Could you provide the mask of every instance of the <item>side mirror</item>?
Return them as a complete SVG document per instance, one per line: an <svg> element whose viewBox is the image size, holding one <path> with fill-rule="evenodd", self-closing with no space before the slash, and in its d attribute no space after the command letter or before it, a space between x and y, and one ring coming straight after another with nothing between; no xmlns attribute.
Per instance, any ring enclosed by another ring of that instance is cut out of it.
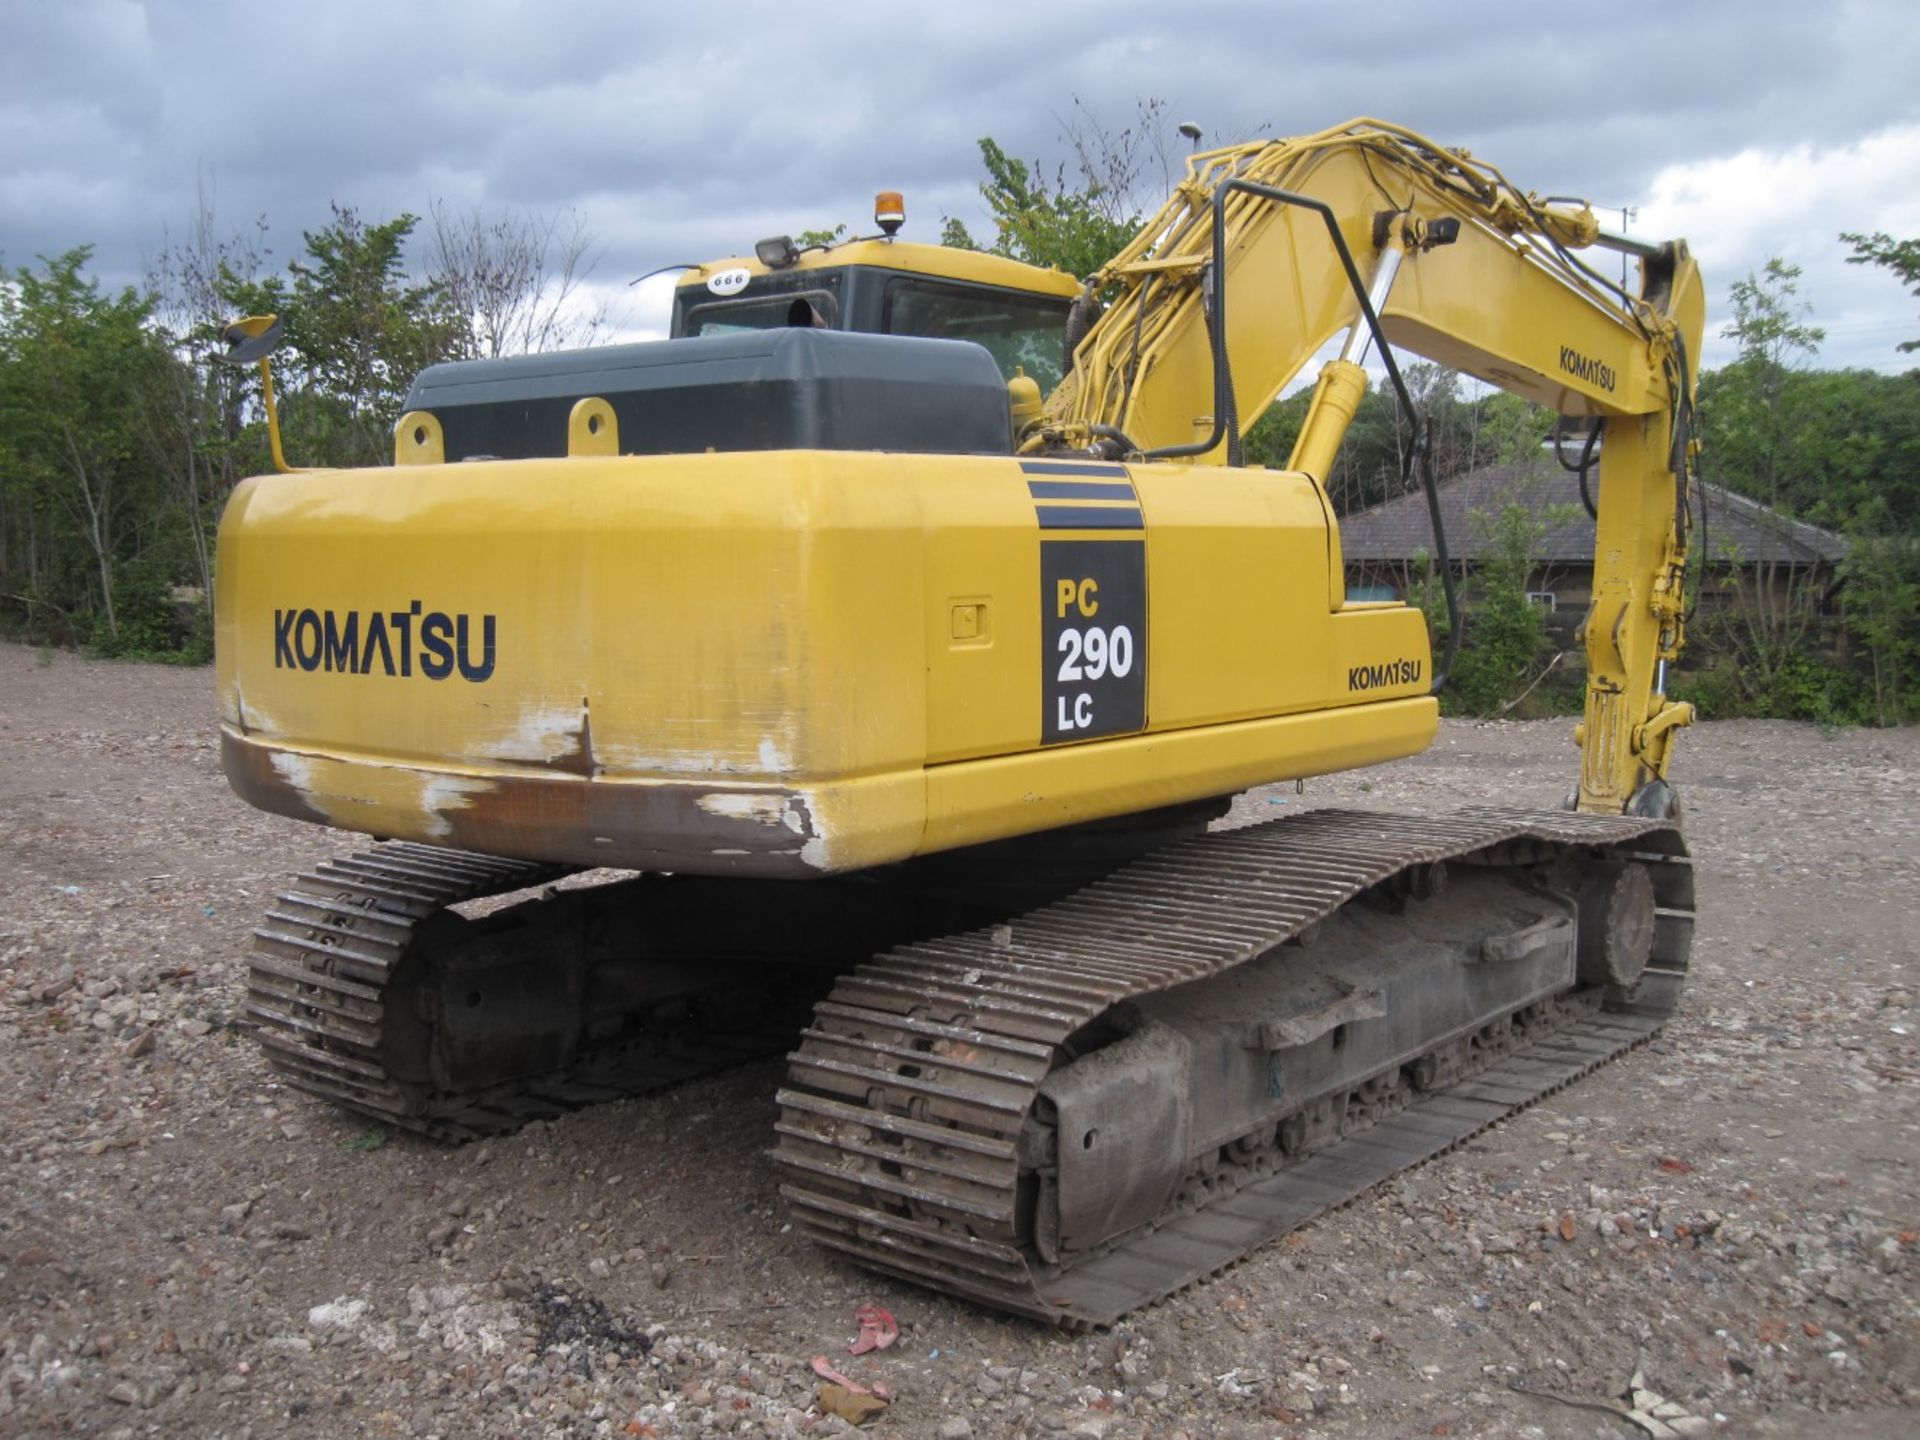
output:
<svg viewBox="0 0 1920 1440"><path fill-rule="evenodd" d="M282 323L277 315L244 317L225 326L220 335L227 348L213 357L218 362L236 366L257 363L261 374L263 400L267 421L271 456L276 470L281 473L294 472L284 458L269 358L282 342Z"/></svg>
<svg viewBox="0 0 1920 1440"><path fill-rule="evenodd" d="M226 326L220 334L228 349L214 358L224 363L236 365L250 364L264 359L278 349L283 340L282 323L277 315L245 317Z"/></svg>

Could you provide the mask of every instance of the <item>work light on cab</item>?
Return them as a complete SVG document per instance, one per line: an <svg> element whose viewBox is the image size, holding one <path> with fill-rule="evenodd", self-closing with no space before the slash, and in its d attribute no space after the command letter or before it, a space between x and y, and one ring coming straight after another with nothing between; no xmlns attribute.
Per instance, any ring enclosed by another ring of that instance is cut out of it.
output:
<svg viewBox="0 0 1920 1440"><path fill-rule="evenodd" d="M800 253L790 237L782 235L761 240L755 244L755 254L759 261L770 270L784 269L796 263Z"/></svg>

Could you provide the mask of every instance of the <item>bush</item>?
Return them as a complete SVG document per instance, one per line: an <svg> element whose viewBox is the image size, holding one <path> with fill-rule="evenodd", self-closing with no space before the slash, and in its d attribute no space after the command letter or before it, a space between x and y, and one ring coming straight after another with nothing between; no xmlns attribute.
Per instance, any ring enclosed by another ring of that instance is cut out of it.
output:
<svg viewBox="0 0 1920 1440"><path fill-rule="evenodd" d="M1873 699L1854 673L1805 654L1795 654L1781 667L1764 699L1770 713L1782 718L1811 720L1826 724L1861 725L1873 719Z"/></svg>
<svg viewBox="0 0 1920 1440"><path fill-rule="evenodd" d="M1870 686L1855 672L1802 652L1787 657L1769 678L1724 657L1703 669L1675 674L1673 688L1676 697L1695 703L1703 719L1764 718L1812 721L1827 725L1857 725L1873 723L1876 708Z"/></svg>
<svg viewBox="0 0 1920 1440"><path fill-rule="evenodd" d="M1476 522L1490 525L1493 552L1458 591L1463 611L1461 644L1441 697L1442 712L1449 715L1490 715L1506 700L1521 693L1534 678L1544 645L1544 616L1527 597L1529 558L1539 526L1524 506L1510 503L1492 518L1476 514ZM1436 659L1444 653L1447 635L1445 604L1437 583L1429 579L1417 598L1434 630L1433 643Z"/></svg>
<svg viewBox="0 0 1920 1440"><path fill-rule="evenodd" d="M112 658L135 658L189 664L205 663L211 659L211 629L202 604L185 605L174 600L173 587L160 568L138 559L116 567L114 592L118 634L109 628L104 613L94 615L87 648L96 655Z"/></svg>

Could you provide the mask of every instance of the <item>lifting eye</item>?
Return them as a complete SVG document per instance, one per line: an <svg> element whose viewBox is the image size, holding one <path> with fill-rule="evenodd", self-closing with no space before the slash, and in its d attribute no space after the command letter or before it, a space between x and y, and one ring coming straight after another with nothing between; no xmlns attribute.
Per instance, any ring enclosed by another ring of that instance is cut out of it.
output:
<svg viewBox="0 0 1920 1440"><path fill-rule="evenodd" d="M1086 1132L1083 1138L1083 1148L1089 1150L1094 1149L1096 1138L1098 1133L1097 1129L1093 1129Z"/></svg>

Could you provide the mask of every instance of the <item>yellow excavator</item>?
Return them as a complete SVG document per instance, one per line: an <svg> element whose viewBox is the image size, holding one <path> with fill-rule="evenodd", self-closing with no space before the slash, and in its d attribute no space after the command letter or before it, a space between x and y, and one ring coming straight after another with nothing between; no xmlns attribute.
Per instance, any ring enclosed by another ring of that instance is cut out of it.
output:
<svg viewBox="0 0 1920 1440"><path fill-rule="evenodd" d="M1692 880L1667 762L1692 709L1664 692L1683 639L1694 380L1704 296L1688 249L1603 233L1585 204L1522 193L1490 165L1393 125L1362 119L1317 134L1198 152L1163 209L1091 278L898 239L900 198L883 195L875 238L808 250L776 236L747 257L681 268L669 340L426 369L412 387L390 467L274 473L239 486L220 526L217 637L223 766L238 795L263 810L371 835L381 842L296 877L256 930L247 1013L285 1081L390 1125L456 1140L787 1051L775 1153L792 1216L818 1242L899 1277L1059 1325L1105 1325L1458 1141L1656 1032L1679 996L1692 938ZM1577 788L1564 806L1423 816L1329 810L1243 827L1213 825L1238 791L1407 757L1431 743L1458 617L1436 667L1425 616L1405 603L1349 599L1326 475L1375 363L1401 395L1400 346L1584 422L1598 435L1597 539ZM1242 433L1318 352L1331 348L1286 469L1242 464ZM230 331L233 359L264 361L274 329L264 316ZM1639 260L1633 292L1581 257L1598 246Z"/></svg>

